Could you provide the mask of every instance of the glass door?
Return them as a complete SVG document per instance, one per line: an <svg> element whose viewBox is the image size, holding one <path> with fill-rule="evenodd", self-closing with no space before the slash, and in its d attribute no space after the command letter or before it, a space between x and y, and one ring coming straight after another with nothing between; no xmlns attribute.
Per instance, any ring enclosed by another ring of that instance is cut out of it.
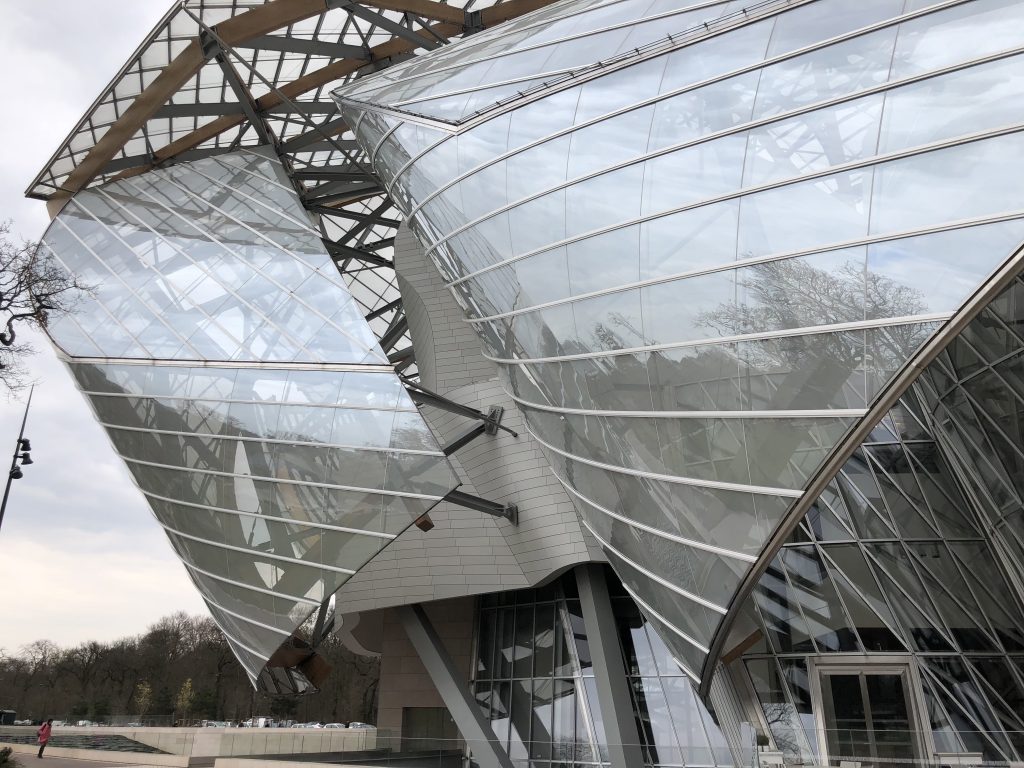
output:
<svg viewBox="0 0 1024 768"><path fill-rule="evenodd" d="M836 765L842 760L856 761L873 766L897 766L920 758L920 730L913 714L909 691L907 667L892 667L830 668L818 667L820 690L822 721L829 764Z"/></svg>

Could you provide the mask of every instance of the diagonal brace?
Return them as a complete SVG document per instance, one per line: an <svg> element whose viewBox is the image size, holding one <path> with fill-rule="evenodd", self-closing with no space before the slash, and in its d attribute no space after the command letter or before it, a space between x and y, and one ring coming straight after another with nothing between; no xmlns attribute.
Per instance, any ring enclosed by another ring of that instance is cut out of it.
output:
<svg viewBox="0 0 1024 768"><path fill-rule="evenodd" d="M500 423L505 409L493 405L488 413L479 410L456 402L434 392L407 378L403 378L403 382L406 386L410 396L417 404L429 405L453 413L482 421L490 425L487 434L496 434L498 429L502 430L513 436L518 438L518 433Z"/></svg>
<svg viewBox="0 0 1024 768"><path fill-rule="evenodd" d="M514 504L503 504L491 501L482 497L456 490L452 490L445 496L444 500L457 505L497 517L504 518L514 525L518 525L518 507Z"/></svg>

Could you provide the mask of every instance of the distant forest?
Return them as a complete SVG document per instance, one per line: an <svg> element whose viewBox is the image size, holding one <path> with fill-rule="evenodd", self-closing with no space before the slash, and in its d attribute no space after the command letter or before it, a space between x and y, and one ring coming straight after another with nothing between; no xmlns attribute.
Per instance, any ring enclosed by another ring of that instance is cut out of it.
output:
<svg viewBox="0 0 1024 768"><path fill-rule="evenodd" d="M299 697L269 697L256 694L217 626L210 618L189 616L179 612L159 620L143 634L107 643L87 642L65 649L45 639L31 643L15 653L0 649L0 709L15 709L18 719L52 718L76 722L80 720L114 724L133 722L155 725L195 723L203 719L240 721L256 714L301 721L340 722L360 721L375 724L379 661L350 652L334 635L324 641L319 651L334 669L320 693Z"/></svg>

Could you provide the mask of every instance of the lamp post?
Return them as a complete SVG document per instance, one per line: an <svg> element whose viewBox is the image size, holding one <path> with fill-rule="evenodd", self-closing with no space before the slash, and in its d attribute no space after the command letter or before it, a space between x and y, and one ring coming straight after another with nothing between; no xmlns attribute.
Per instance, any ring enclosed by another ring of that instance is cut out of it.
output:
<svg viewBox="0 0 1024 768"><path fill-rule="evenodd" d="M23 477L21 467L33 464L29 451L31 450L30 441L24 437L25 426L34 388L34 384L29 394L18 438L16 444L2 501L0 505L0 527L2 525L5 509L13 480Z"/></svg>

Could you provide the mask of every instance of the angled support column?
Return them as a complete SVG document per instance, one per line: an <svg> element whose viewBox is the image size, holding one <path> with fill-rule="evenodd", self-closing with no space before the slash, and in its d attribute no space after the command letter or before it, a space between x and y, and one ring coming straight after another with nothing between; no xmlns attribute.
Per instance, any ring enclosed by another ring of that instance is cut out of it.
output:
<svg viewBox="0 0 1024 768"><path fill-rule="evenodd" d="M593 662L599 701L607 740L611 765L617 768L643 768L644 762L624 663L619 642L617 629L602 567L595 564L579 565L575 570L587 638Z"/></svg>
<svg viewBox="0 0 1024 768"><path fill-rule="evenodd" d="M449 655L421 606L417 605L406 605L395 608L404 630L415 648L431 679L464 738L471 747L474 760L483 768L513 768L511 760L498 743L493 731L469 689L468 681L461 679Z"/></svg>

